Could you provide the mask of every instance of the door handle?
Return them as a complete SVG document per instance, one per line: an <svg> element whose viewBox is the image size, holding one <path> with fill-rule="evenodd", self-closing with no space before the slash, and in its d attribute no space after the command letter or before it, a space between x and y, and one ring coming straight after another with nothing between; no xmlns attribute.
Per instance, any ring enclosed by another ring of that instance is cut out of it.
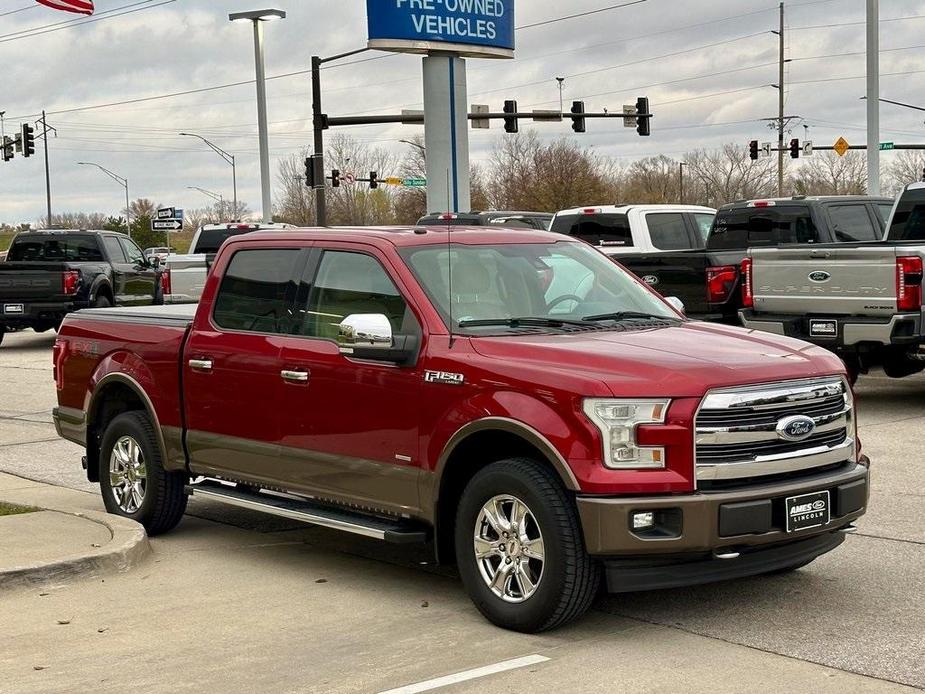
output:
<svg viewBox="0 0 925 694"><path fill-rule="evenodd" d="M204 372L211 372L213 368L213 361L210 359L191 359L187 362L191 369Z"/></svg>
<svg viewBox="0 0 925 694"><path fill-rule="evenodd" d="M309 380L309 372L304 370L283 370L279 373L284 381L295 383L307 383Z"/></svg>

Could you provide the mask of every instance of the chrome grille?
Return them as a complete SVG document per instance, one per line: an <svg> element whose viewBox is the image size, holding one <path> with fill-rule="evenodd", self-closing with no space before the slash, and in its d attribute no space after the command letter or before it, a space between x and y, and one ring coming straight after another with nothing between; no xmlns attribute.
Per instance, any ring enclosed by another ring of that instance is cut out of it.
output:
<svg viewBox="0 0 925 694"><path fill-rule="evenodd" d="M696 480L729 480L759 477L812 469L855 458L854 418L852 396L845 380L836 377L818 380L790 382L711 391L704 399L696 417ZM813 421L812 431L802 439L793 440L778 429L787 423L788 419L799 414Z"/></svg>

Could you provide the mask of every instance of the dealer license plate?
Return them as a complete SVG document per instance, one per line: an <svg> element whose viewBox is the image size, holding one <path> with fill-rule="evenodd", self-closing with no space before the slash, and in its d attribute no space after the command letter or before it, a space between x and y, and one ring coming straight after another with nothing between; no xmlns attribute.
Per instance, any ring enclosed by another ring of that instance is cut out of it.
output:
<svg viewBox="0 0 925 694"><path fill-rule="evenodd" d="M4 314L24 314L24 304L4 304Z"/></svg>
<svg viewBox="0 0 925 694"><path fill-rule="evenodd" d="M830 521L830 496L829 490L786 498L786 532L793 532L825 525Z"/></svg>
<svg viewBox="0 0 925 694"><path fill-rule="evenodd" d="M838 325L836 320L818 320L810 319L810 337L836 338L838 335Z"/></svg>

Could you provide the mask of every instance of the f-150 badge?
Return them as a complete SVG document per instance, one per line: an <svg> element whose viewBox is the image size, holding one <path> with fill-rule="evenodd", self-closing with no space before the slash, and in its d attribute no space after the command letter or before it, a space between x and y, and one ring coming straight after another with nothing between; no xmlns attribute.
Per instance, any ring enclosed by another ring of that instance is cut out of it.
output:
<svg viewBox="0 0 925 694"><path fill-rule="evenodd" d="M428 383L440 383L450 385L463 385L465 380L464 374L439 371L431 371L429 370L425 372L425 381Z"/></svg>

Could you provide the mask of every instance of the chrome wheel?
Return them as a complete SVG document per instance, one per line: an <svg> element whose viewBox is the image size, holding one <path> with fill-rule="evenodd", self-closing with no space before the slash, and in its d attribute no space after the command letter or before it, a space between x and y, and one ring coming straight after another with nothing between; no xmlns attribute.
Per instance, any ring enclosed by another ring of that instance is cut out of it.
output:
<svg viewBox="0 0 925 694"><path fill-rule="evenodd" d="M129 436L123 436L117 441L112 450L110 461L110 485L112 496L122 512L129 514L137 512L143 503L147 481L147 474L146 465L141 447L135 439Z"/></svg>
<svg viewBox="0 0 925 694"><path fill-rule="evenodd" d="M484 504L476 520L474 536L474 550L480 573L487 586L496 596L509 603L521 603L530 598L536 591L542 579L545 555L542 533L529 507L518 498L508 495L497 495Z"/></svg>

